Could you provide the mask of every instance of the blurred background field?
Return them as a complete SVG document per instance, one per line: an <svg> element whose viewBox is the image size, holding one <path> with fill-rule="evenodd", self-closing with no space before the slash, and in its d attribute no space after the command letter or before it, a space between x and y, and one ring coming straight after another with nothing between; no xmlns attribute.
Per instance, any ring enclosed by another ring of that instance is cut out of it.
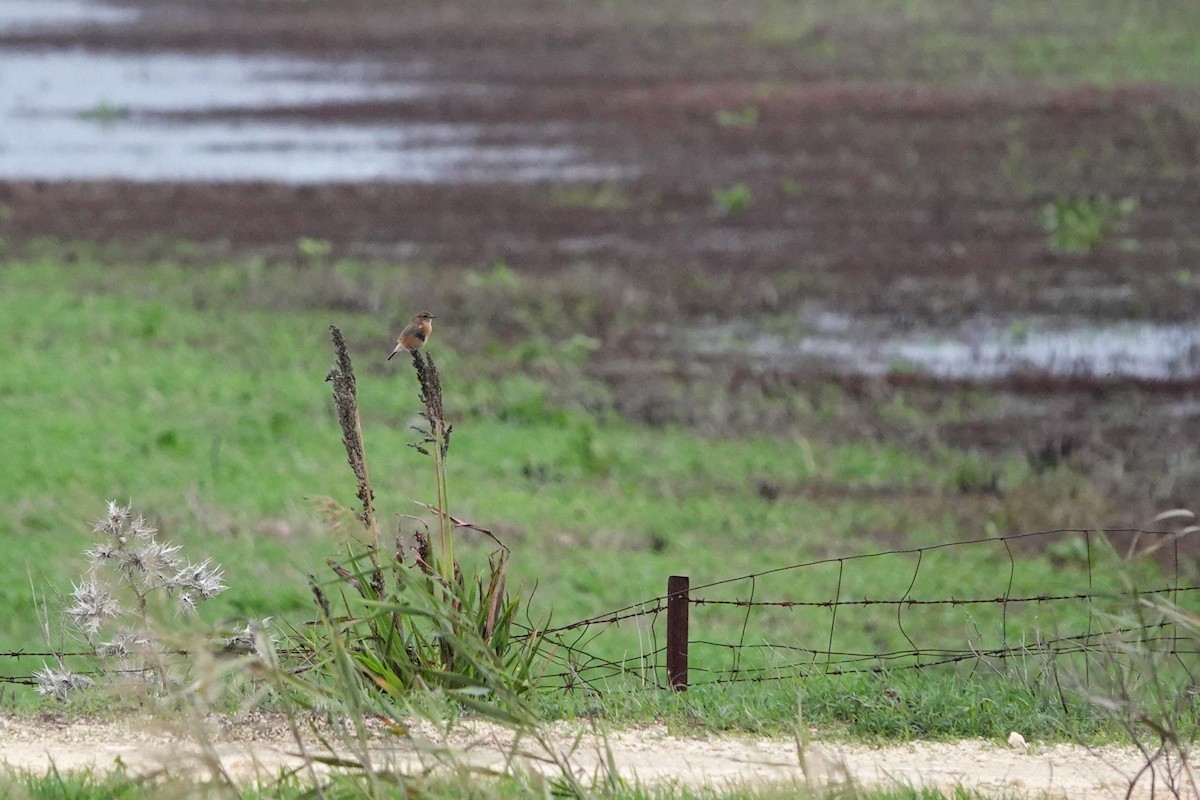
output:
<svg viewBox="0 0 1200 800"><path fill-rule="evenodd" d="M1200 485L1200 233L1200 20L1191 2L987 3L549 3L178 3L72 4L53 22L16 0L0 0L0 85L14 100L0 109L0 424L1 650L43 649L34 599L67 594L105 500L128 502L194 553L223 563L230 587L210 613L301 622L312 615L306 580L349 534L353 490L327 385L330 323L346 332L358 372L367 448L386 531L411 535L412 500L433 500L429 466L410 448L418 391L407 365L384 361L396 332L422 307L438 315L433 342L455 431L449 466L452 513L489 528L513 551L512 574L532 596L529 614L560 624L663 594L669 573L701 583L810 560L1054 528L1141 527L1167 507L1195 507ZM929 559L917 581L894 561L760 584L760 598L1023 596L1121 586L1117 574L1193 583L1197 545L1184 539L1167 576L1151 558L1089 574L1072 539L1055 550L1024 548L1009 582L1010 561L984 548ZM968 644L999 625L994 615L951 610L844 619L835 644L885 652L913 639ZM763 617L756 637L811 642L829 636L828 612L792 610ZM587 643L608 659L654 650L643 619ZM1084 613L1016 615L1016 638L1077 631ZM738 611L707 616L715 640L738 636ZM464 530L467 553L481 559L493 545ZM40 659L19 659L0 668L25 675ZM724 665L719 647L696 665Z"/></svg>

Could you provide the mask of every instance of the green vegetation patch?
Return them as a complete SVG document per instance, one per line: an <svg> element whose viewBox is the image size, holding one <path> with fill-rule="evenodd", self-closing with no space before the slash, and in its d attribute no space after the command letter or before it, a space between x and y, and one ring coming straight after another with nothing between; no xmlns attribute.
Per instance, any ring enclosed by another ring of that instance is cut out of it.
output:
<svg viewBox="0 0 1200 800"><path fill-rule="evenodd" d="M813 436L707 436L686 428L633 425L602 407L590 410L555 399L554 382L581 379L579 354L558 358L560 343L547 337L543 355L524 362L501 345L472 348L454 340L454 315L442 312L429 351L437 356L454 433L454 457L446 463L452 514L491 529L512 551L508 588L528 595L524 624L555 626L662 596L668 574L689 574L703 605L692 609L692 666L696 688L683 700L640 689L648 714L698 718L713 728L782 730L802 707L806 719L853 720L849 733L893 737L991 735L1015 715L1031 720L1061 700L1039 673L991 708L960 668L943 669L945 696L874 677L839 675L849 655L922 649L929 664L939 651L1008 646L1093 629L1088 605L909 605L915 601L1125 590L1127 579L1152 587L1157 577L1149 561L1131 573L1111 551L1083 542L1052 555L994 545L861 558L893 549L997 535L982 519L974 531L938 507L979 470L978 455L937 448L913 450ZM398 299L360 311L307 307L294 270L253 262L193 270L43 261L8 262L0 270L0 340L9 354L0 371L0 534L18 557L2 561L6 585L31 589L3 593L0 639L8 650L74 649L55 615L85 566L83 551L94 544L89 527L109 499L134 506L191 557L219 562L229 588L205 606L211 620L274 617L278 624L301 625L314 617L306 576L342 551L355 526L345 509L355 495L330 397L328 325L345 330L355 362L366 447L383 535L413 535L413 500L432 501L436 491L428 461L409 448L420 405L412 372L386 363L395 321L411 314ZM661 618L650 612L567 640L546 673L595 659L622 662L653 683L661 681ZM586 675L577 683L567 670L552 680L574 690L545 701L550 715L586 714L596 690L612 689ZM495 546L488 538L460 528L455 552L466 568L482 563ZM303 268L305 279L324 286L337 274L374 280L371 268L341 263ZM990 474L1006 482L1022 482L1029 467L1005 462ZM5 675L29 675L43 660L27 657L6 662ZM1036 725L1070 736L1077 732L1067 714ZM794 689L799 675L829 689L801 698ZM745 690L702 684L738 676L754 679ZM43 604L53 633L48 644L40 630ZM273 286L296 294L272 307ZM887 601L832 610L828 602ZM745 609L746 601L783 601L776 607ZM697 703L690 711L667 711L666 703ZM1022 708L1022 686L1037 688ZM768 571L750 582L725 579Z"/></svg>
<svg viewBox="0 0 1200 800"><path fill-rule="evenodd" d="M780 49L797 48L812 64L863 77L903 78L964 83L1009 85L1034 78L1049 83L1086 83L1109 85L1125 82L1155 82L1194 85L1200 78L1200 9L1186 0L1136 4L1123 0L1065 0L1051 4L1017 0L986 4L936 0L851 0L834 4L806 0L793 3L757 3L744 6L751 41Z"/></svg>
<svg viewBox="0 0 1200 800"><path fill-rule="evenodd" d="M119 772L103 775L92 772L39 774L15 773L0 778L0 793L15 800L150 800L154 798L210 798L217 793L211 785L181 781L140 780ZM464 777L459 779L417 778L396 782L383 781L368 785L364 778L334 774L322 788L320 796L333 800L363 797L368 790L379 800L405 800L417 796L431 800L516 800L545 797L552 786L532 787L526 782L503 778ZM614 788L598 790L591 796L608 800L774 800L828 796L824 790L795 782L696 788L671 785L645 786L626 784ZM299 800L315 796L312 783L292 777L237 789L223 785L219 796L241 800ZM855 787L853 796L865 800L943 800L941 790L901 787L871 789ZM959 788L954 795L955 800L998 797Z"/></svg>

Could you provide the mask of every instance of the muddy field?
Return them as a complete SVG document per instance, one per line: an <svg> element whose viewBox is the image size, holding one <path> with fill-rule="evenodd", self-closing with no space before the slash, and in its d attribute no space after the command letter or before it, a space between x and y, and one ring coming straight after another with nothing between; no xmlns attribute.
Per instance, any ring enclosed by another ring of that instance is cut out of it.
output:
<svg viewBox="0 0 1200 800"><path fill-rule="evenodd" d="M1195 503L1200 484L1200 335L1194 310L1200 306L1200 96L1185 87L1126 83L1104 88L999 79L953 68L954 59L912 61L905 42L937 25L984 25L974 13L915 24L843 15L792 28L754 4L702 3L683 14L668 2L639 9L613 5L328 2L240 4L147 0L108 7L107 16L57 25L0 27L4 57L68 58L59 68L69 77L78 48L113 59L184 58L247 58L249 69L308 72L352 89L246 99L189 104L170 98L141 107L102 94L74 116L127 138L132 165L165 170L125 179L92 156L66 161L68 148L14 159L0 188L0 237L11 252L33 251L43 239L110 244L115 258L179 257L178 242L198 244L206 255L294 258L300 238L329 241L335 255L417 261L444 275L496 264L597 292L608 311L579 317L578 326L605 343L587 367L617 389L622 413L647 421L712 422L688 398L701 388L767 397L833 381L864 411L845 424L845 435L1025 452L1052 467L1067 460L1127 501L1120 521L1142 522L1153 509ZM1079 253L1056 245L1041 215L1056 198L1129 200L1103 237ZM180 158L168 146L210 129L247 135L240 162L217 158L185 180L171 177L189 158L222 151L202 140ZM278 174L254 172L299 145L279 131L341 132ZM871 410L900 391L935 421L917 429L876 417ZM394 131L411 132L409 159L395 155ZM967 409L944 421L937 412L952 401ZM987 403L970 402L980 383L991 393ZM787 427L787 415L756 424Z"/></svg>

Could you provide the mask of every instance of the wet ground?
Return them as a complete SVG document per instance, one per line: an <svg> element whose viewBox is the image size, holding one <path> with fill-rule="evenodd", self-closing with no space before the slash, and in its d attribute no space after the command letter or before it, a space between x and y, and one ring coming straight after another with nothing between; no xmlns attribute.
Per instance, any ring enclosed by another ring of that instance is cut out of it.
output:
<svg viewBox="0 0 1200 800"><path fill-rule="evenodd" d="M431 78L429 63L377 58L319 58L222 52L135 52L34 46L3 51L0 75L0 175L14 180L265 181L299 184L376 181L415 182L586 180L623 177L633 170L588 162L569 140L565 125L488 125L486 121L360 122L319 115L320 109L335 104L385 103L423 99L451 103L461 96L505 92L504 88ZM20 0L0 1L0 31L36 36L37 31L78 31L82 35L142 19L141 10L77 2L35 5Z"/></svg>
<svg viewBox="0 0 1200 800"><path fill-rule="evenodd" d="M755 386L764 396L828 377L868 406L895 389L931 392L933 406L967 386L983 384L1003 393L999 409L938 427L934 438L957 445L1076 452L1110 465L1115 451L1154 473L1162 442L1200 442L1200 320L1200 94L1187 88L1121 83L1108 88L983 80L979 75L893 69L909 30L843 17L801 28L767 27L758 4L700 3L682 15L667 2L640 7L523 1L502 4L334 2L237 4L156 0L110 4L0 0L0 236L16 252L43 237L167 249L178 240L213 245L220 253L294 254L299 238L327 240L337 254L414 259L442 270L485 270L501 260L518 273L567 283L586 271L609 312L579 317L578 326L605 342L589 369L618 392L620 410L639 419L695 421L697 385ZM1151 491L1152 505L1192 503L1200 480L1195 447L1178 457L1180 476ZM876 421L872 435L893 435Z"/></svg>

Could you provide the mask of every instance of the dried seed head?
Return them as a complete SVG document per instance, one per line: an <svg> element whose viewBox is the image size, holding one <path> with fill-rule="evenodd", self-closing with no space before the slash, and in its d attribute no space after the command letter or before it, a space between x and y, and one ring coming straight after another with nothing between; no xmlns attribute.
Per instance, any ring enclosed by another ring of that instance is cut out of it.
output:
<svg viewBox="0 0 1200 800"><path fill-rule="evenodd" d="M189 564L182 568L171 581L171 585L196 594L203 600L211 599L225 590L227 586L223 583L223 570L218 566L213 566L210 558L198 564Z"/></svg>
<svg viewBox="0 0 1200 800"><path fill-rule="evenodd" d="M130 510L128 506L121 506L115 501L108 501L106 515L93 523L94 532L117 536L122 533L129 518Z"/></svg>
<svg viewBox="0 0 1200 800"><path fill-rule="evenodd" d="M97 649L98 655L122 658L127 658L137 652L152 648L154 644L151 639L144 635L131 631L123 630L116 632L111 641L100 644Z"/></svg>
<svg viewBox="0 0 1200 800"><path fill-rule="evenodd" d="M80 584L74 586L72 597L74 602L65 612L78 629L90 638L98 633L103 620L119 617L123 610L119 602L113 595L110 587L89 577Z"/></svg>
<svg viewBox="0 0 1200 800"><path fill-rule="evenodd" d="M61 666L57 669L45 665L41 670L36 671L33 677L38 681L36 690L40 695L51 697L60 701L67 701L69 693L94 685L95 681L89 677L67 670Z"/></svg>

